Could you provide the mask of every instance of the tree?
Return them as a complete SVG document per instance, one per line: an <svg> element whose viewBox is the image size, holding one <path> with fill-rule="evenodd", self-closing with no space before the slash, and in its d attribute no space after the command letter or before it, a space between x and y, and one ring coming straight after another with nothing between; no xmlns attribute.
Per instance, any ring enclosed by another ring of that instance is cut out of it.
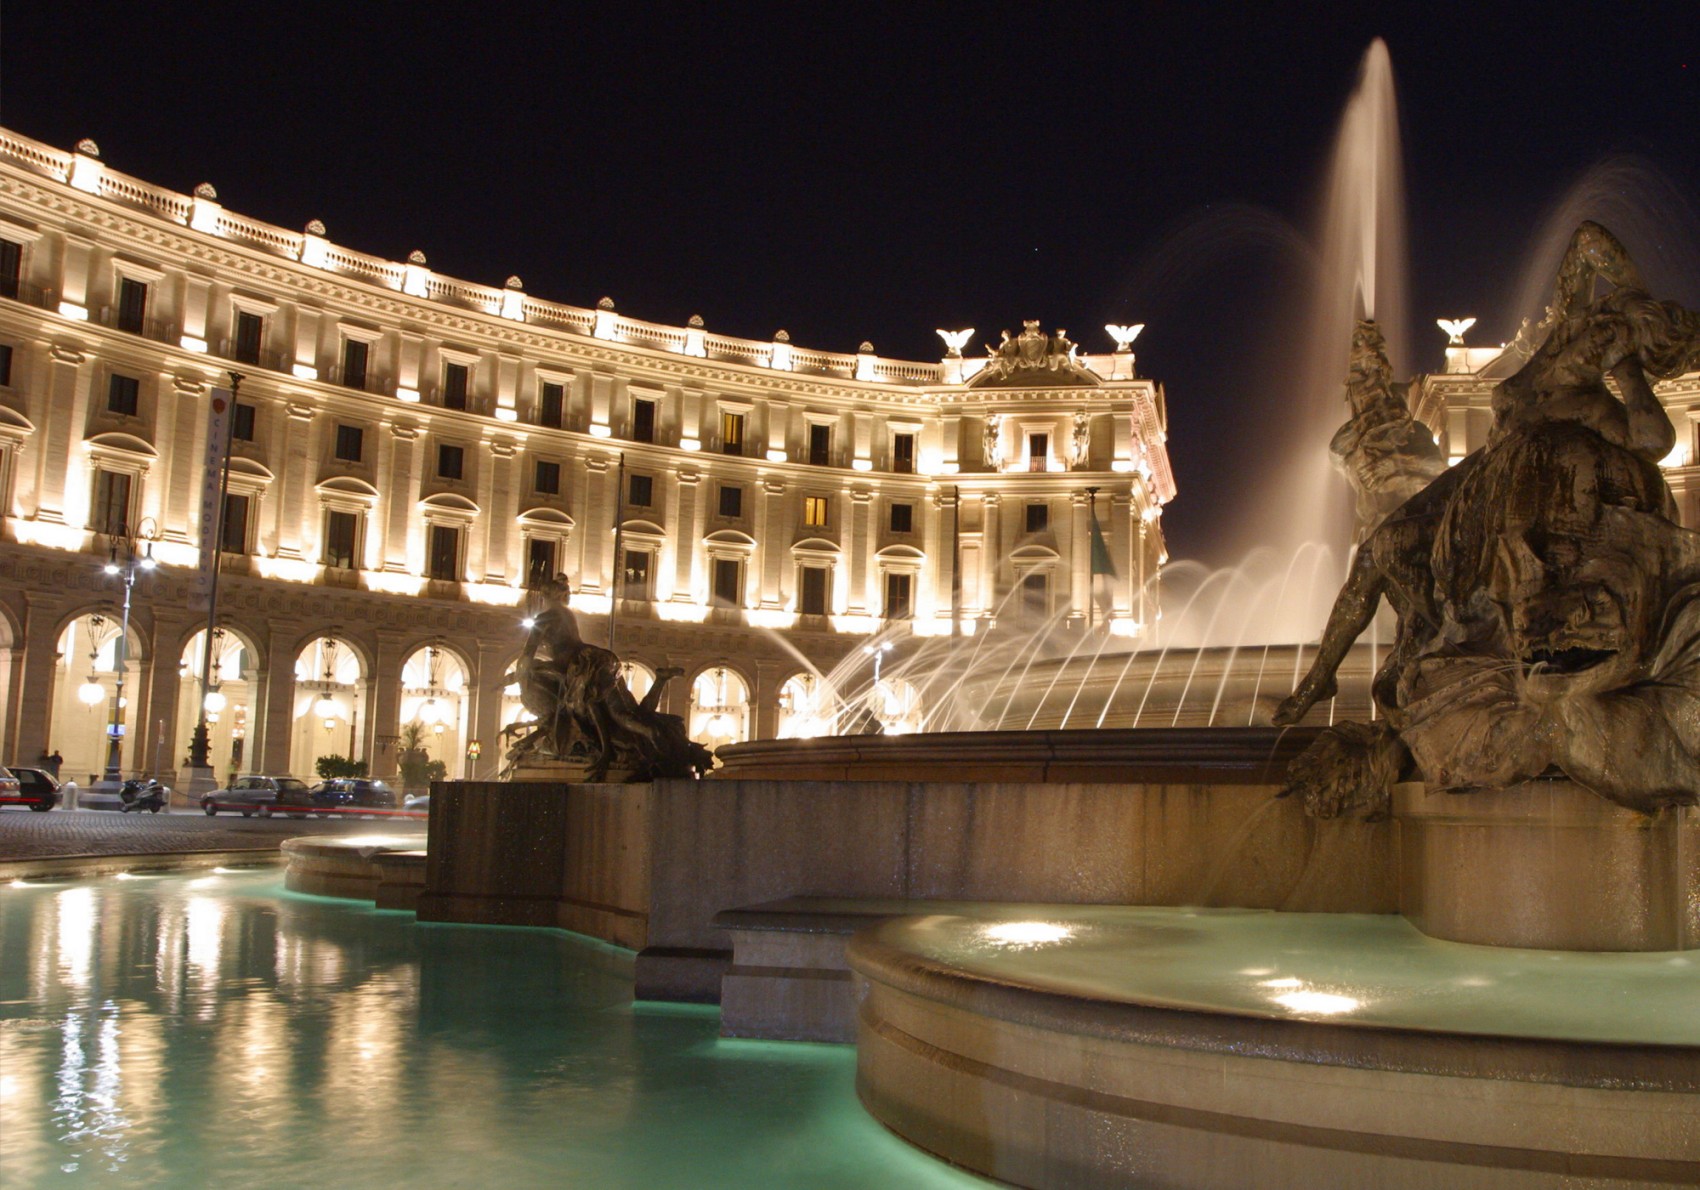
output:
<svg viewBox="0 0 1700 1190"><path fill-rule="evenodd" d="M368 764L365 760L357 761L346 758L338 754L330 754L316 758L315 767L318 776L324 779L343 778L365 778L369 771Z"/></svg>
<svg viewBox="0 0 1700 1190"><path fill-rule="evenodd" d="M427 788L432 778L441 779L446 775L446 765L441 761L432 761L424 745L426 734L423 726L415 721L403 725L398 740L398 751L397 762L404 788Z"/></svg>

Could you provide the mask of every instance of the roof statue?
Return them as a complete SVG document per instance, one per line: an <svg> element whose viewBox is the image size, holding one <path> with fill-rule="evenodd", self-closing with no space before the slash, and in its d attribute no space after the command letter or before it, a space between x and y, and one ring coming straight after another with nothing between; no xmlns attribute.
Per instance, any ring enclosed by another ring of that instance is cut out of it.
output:
<svg viewBox="0 0 1700 1190"><path fill-rule="evenodd" d="M1059 329L1051 336L1041 330L1039 320L1024 320L1021 335L1014 336L1006 329L1001 332L1001 341L995 346L988 346L988 363L970 383L970 387L1049 387L1097 384L1096 378L1074 358L1078 345L1067 338L1067 331Z"/></svg>

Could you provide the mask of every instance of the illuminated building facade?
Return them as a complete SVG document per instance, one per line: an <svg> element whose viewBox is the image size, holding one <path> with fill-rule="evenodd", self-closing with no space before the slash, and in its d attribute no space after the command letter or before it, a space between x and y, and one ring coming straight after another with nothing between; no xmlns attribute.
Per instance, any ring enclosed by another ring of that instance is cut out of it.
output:
<svg viewBox="0 0 1700 1190"><path fill-rule="evenodd" d="M0 702L0 758L27 763L55 748L78 780L103 768L123 674L124 769L178 774L198 711L207 611L197 603L210 405L232 370L242 375L233 412L209 711L214 768L308 775L319 755L350 755L389 775L410 723L452 775L492 773L501 758L501 729L521 712L504 678L521 647L527 587L542 574L569 574L586 639L605 640L610 609L638 693L662 665L684 669L662 702L707 743L816 730L824 676L870 639L987 631L1000 616L1056 615L1136 637L1152 614L1148 584L1164 555L1158 516L1172 494L1161 387L1135 374L1131 328L1109 328L1114 351L1092 356L1030 322L979 360L962 355L963 332L947 333L944 359L918 363L806 350L780 332L764 343L626 319L605 298L592 310L537 299L515 277L495 288L434 274L421 253L395 263L335 245L317 220L293 232L226 211L209 185L181 195L109 169L90 141L67 153L0 129ZM1093 518L1101 527L1113 576L1093 564ZM127 637L119 609L125 576L135 577Z"/></svg>

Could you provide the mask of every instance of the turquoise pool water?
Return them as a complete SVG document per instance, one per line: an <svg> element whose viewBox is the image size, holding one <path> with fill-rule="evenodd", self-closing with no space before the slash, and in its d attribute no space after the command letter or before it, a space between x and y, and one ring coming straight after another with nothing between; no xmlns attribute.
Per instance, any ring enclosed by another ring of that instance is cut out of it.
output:
<svg viewBox="0 0 1700 1190"><path fill-rule="evenodd" d="M239 871L0 887L0 1184L12 1190L41 1186L210 1187L968 1187L988 1184L924 1156L887 1133L858 1107L853 1090L855 1056L851 1047L721 1040L716 1009L630 1002L628 953L556 931L418 924L411 915L286 892L277 871Z"/></svg>

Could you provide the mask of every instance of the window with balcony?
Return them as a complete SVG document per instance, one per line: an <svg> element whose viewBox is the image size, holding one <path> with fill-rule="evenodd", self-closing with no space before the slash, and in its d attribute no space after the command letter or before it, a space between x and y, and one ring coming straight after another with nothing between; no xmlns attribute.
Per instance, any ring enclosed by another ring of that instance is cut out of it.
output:
<svg viewBox="0 0 1700 1190"><path fill-rule="evenodd" d="M656 403L648 400L638 399L633 402L631 436L634 441L642 443L653 443L655 439L656 413Z"/></svg>
<svg viewBox="0 0 1700 1190"><path fill-rule="evenodd" d="M799 570L799 613L805 615L829 615L828 597L831 571L826 566L804 565Z"/></svg>
<svg viewBox="0 0 1700 1190"><path fill-rule="evenodd" d="M558 543L551 539L533 537L528 539L526 557L526 587L537 589L553 579L557 572Z"/></svg>
<svg viewBox="0 0 1700 1190"><path fill-rule="evenodd" d="M351 462L361 462L363 455L363 431L361 427L339 424L336 428L334 456L337 460Z"/></svg>
<svg viewBox="0 0 1700 1190"><path fill-rule="evenodd" d="M1025 512L1025 518L1026 532L1030 534L1046 530L1049 526L1049 505L1041 502L1026 503Z"/></svg>
<svg viewBox="0 0 1700 1190"><path fill-rule="evenodd" d="M813 423L809 425L808 464L822 466L830 465L832 428L827 424Z"/></svg>
<svg viewBox="0 0 1700 1190"><path fill-rule="evenodd" d="M724 484L719 489L719 516L727 518L739 518L742 514L742 488L736 485Z"/></svg>
<svg viewBox="0 0 1700 1190"><path fill-rule="evenodd" d="M650 508L653 503L653 477L646 475L634 475L628 476L628 493L627 502L628 506L639 508Z"/></svg>
<svg viewBox="0 0 1700 1190"><path fill-rule="evenodd" d="M149 286L145 283L128 277L120 277L118 285L116 323L117 329L132 333L144 333Z"/></svg>
<svg viewBox="0 0 1700 1190"><path fill-rule="evenodd" d="M648 600L652 598L652 579L653 553L647 550L625 550L621 577L620 598L630 600Z"/></svg>
<svg viewBox="0 0 1700 1190"><path fill-rule="evenodd" d="M347 338L343 340L341 367L341 382L343 386L358 390L365 390L368 378L369 343L361 339Z"/></svg>
<svg viewBox="0 0 1700 1190"><path fill-rule="evenodd" d="M326 513L323 557L324 564L331 569L353 570L357 568L357 554L359 519L355 513L332 510Z"/></svg>
<svg viewBox="0 0 1700 1190"><path fill-rule="evenodd" d="M21 282L22 245L10 240L0 239L0 297L16 299L19 295Z"/></svg>
<svg viewBox="0 0 1700 1190"><path fill-rule="evenodd" d="M828 523L828 510L829 502L827 497L810 496L803 499L803 521L806 526L815 527L825 527Z"/></svg>
<svg viewBox="0 0 1700 1190"><path fill-rule="evenodd" d="M713 559L711 571L711 604L720 607L739 607L742 602L743 574L744 566L742 560L722 557Z"/></svg>
<svg viewBox="0 0 1700 1190"><path fill-rule="evenodd" d="M139 409L139 382L137 378L115 374L109 377L107 408L108 412L128 416L137 416Z"/></svg>
<svg viewBox="0 0 1700 1190"><path fill-rule="evenodd" d="M437 455L437 474L440 479L458 480L463 478L464 456L464 447L439 443Z"/></svg>
<svg viewBox="0 0 1700 1190"><path fill-rule="evenodd" d="M913 531L913 505L906 503L892 503L889 507L889 523L890 531L894 533L909 533Z"/></svg>
<svg viewBox="0 0 1700 1190"><path fill-rule="evenodd" d="M133 477L127 473L98 469L94 473L93 497L90 515L90 528L98 533L116 536L127 536L131 519L130 512L132 499Z"/></svg>
<svg viewBox="0 0 1700 1190"><path fill-rule="evenodd" d="M1033 433L1028 435L1029 470L1033 472L1045 472L1049 466L1048 449L1049 435L1045 433Z"/></svg>
<svg viewBox="0 0 1700 1190"><path fill-rule="evenodd" d="M241 363L260 364L264 322L263 317L255 313L241 310L236 312L232 357Z"/></svg>
<svg viewBox="0 0 1700 1190"><path fill-rule="evenodd" d="M428 527L427 578L438 581L459 581L460 569L461 529L455 526L433 524Z"/></svg>
<svg viewBox="0 0 1700 1190"><path fill-rule="evenodd" d="M221 550L228 553L249 553L250 496L230 493L225 496L220 546Z"/></svg>
<svg viewBox="0 0 1700 1190"><path fill-rule="evenodd" d="M559 463L539 460L534 463L534 481L533 485L535 492L541 495L558 495L560 491L561 468Z"/></svg>
<svg viewBox="0 0 1700 1190"><path fill-rule="evenodd" d="M468 404L469 370L468 365L446 360L443 365L442 384L442 404L446 409L465 410Z"/></svg>
<svg viewBox="0 0 1700 1190"><path fill-rule="evenodd" d="M889 572L885 575L884 590L885 598L884 617L888 619L907 619L912 617L912 599L913 575L906 573Z"/></svg>
<svg viewBox="0 0 1700 1190"><path fill-rule="evenodd" d="M742 455L744 450L745 414L723 411L721 417L721 452L728 455Z"/></svg>
<svg viewBox="0 0 1700 1190"><path fill-rule="evenodd" d="M540 387L538 410L538 424L550 428L562 428L564 415L565 393L564 385L552 382L543 382Z"/></svg>
<svg viewBox="0 0 1700 1190"><path fill-rule="evenodd" d="M914 474L916 470L915 459L915 435L910 433L900 433L893 436L892 447L893 471L902 474Z"/></svg>
<svg viewBox="0 0 1700 1190"><path fill-rule="evenodd" d="M252 442L255 436L256 416L256 407L250 404L238 402L234 405L231 432L232 439L236 441Z"/></svg>

